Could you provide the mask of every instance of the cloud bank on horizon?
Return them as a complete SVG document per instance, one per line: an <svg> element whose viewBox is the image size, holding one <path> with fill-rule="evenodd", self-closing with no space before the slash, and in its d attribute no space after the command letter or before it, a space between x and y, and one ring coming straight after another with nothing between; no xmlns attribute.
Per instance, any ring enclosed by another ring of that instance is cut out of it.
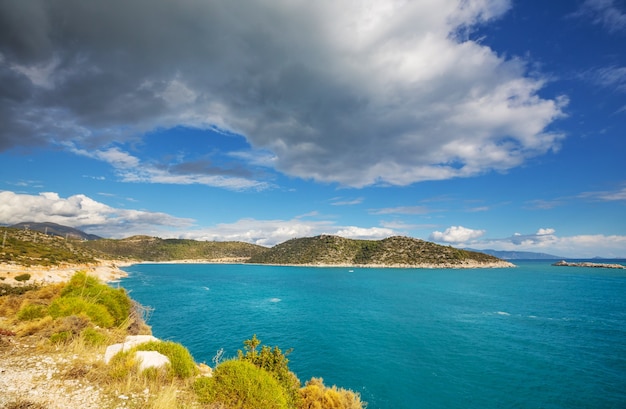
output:
<svg viewBox="0 0 626 409"><path fill-rule="evenodd" d="M422 181L466 177L514 168L532 157L558 149L564 135L549 125L564 114L565 96L542 97L538 94L548 79L530 73L526 61L502 56L468 36L474 29L502 16L511 6L511 1L485 0L303 2L191 1L141 0L86 3L71 0L0 2L0 74L7 97L0 103L0 150L52 145L104 161L119 170L121 180L160 183L202 184L235 189L265 189L271 185L243 176L209 175L143 163L115 145L142 138L148 132L180 126L222 130L244 136L252 152L266 155L265 165L290 176L354 187L380 184L407 185Z"/></svg>
<svg viewBox="0 0 626 409"><path fill-rule="evenodd" d="M27 195L6 191L0 191L0 219L9 225L25 222L52 222L85 230L86 232L112 238L124 238L137 234L158 236L164 238L182 238L205 241L242 241L270 247L293 238L329 234L337 235L347 238L376 240L405 233L399 229L380 227L365 228L354 226L341 226L332 220L315 218L315 214L296 217L290 220L259 220L244 218L232 223L220 223L214 226L199 228L194 225L194 220L176 217L163 213L113 208L83 195L62 198L56 193L48 192L37 195ZM612 235L584 235L559 238L553 228L541 228L534 234L516 234L506 238L483 238L486 231L457 226L452 226L442 232L433 230L429 240L464 248L471 247L480 250L490 249L513 251L545 251L554 255L585 258L595 257L598 246L612 257L623 257L623 251L626 247L626 236Z"/></svg>

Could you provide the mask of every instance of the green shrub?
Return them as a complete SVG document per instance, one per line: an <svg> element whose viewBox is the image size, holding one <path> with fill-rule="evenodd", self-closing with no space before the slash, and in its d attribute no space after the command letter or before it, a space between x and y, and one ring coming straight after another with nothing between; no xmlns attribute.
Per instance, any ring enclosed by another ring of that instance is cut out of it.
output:
<svg viewBox="0 0 626 409"><path fill-rule="evenodd" d="M168 357L170 361L172 375L181 378L187 378L196 374L197 374L197 367L190 352L181 344L170 341L153 341L138 345L134 350L141 351L156 351Z"/></svg>
<svg viewBox="0 0 626 409"><path fill-rule="evenodd" d="M263 344L259 350L256 350L262 342L254 334L252 339L244 341L245 354L240 350L238 353L238 359L250 362L259 367L271 373L276 378L287 394L289 406L297 406L299 398L300 381L294 373L289 370L287 356L292 352L291 348L284 353L276 346L272 348Z"/></svg>
<svg viewBox="0 0 626 409"><path fill-rule="evenodd" d="M55 333L50 336L50 341L53 343L63 343L68 341L72 338L72 334L71 331L60 331L62 332Z"/></svg>
<svg viewBox="0 0 626 409"><path fill-rule="evenodd" d="M23 273L25 274L21 274L15 277L14 276L14 280L20 282L24 281L28 281L31 277L31 275L27 273Z"/></svg>
<svg viewBox="0 0 626 409"><path fill-rule="evenodd" d="M80 335L84 341L88 345L94 346L98 346L105 345L109 341L109 337L101 332L92 327L88 327L83 330Z"/></svg>
<svg viewBox="0 0 626 409"><path fill-rule="evenodd" d="M64 288L61 293L61 297L79 297L88 300L92 303L104 306L114 321L113 325L119 326L128 319L131 308L131 301L123 288L116 289L112 288L100 282L97 278L89 276L84 272L77 272L71 279Z"/></svg>
<svg viewBox="0 0 626 409"><path fill-rule="evenodd" d="M104 328L109 328L113 326L115 321L105 306L88 301L84 298L73 296L65 296L55 299L48 309L48 313L54 318L85 314L94 324Z"/></svg>
<svg viewBox="0 0 626 409"><path fill-rule="evenodd" d="M194 389L200 402L222 404L229 408L244 409L285 409L289 408L284 390L275 378L268 372L247 361L237 360L228 360L217 366L211 378L202 377L197 379L194 384Z"/></svg>
<svg viewBox="0 0 626 409"><path fill-rule="evenodd" d="M109 376L116 380L126 379L132 371L136 371L138 363L135 358L134 352L130 351L123 351L125 352L120 352L113 356L108 366L108 372Z"/></svg>
<svg viewBox="0 0 626 409"><path fill-rule="evenodd" d="M28 304L22 307L17 313L17 319L21 321L31 321L35 319L43 318L46 314L46 307L42 305Z"/></svg>

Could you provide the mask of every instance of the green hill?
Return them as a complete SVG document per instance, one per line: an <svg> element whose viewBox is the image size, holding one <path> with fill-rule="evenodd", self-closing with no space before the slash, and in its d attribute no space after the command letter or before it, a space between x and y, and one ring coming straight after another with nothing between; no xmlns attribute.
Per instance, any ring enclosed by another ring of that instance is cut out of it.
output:
<svg viewBox="0 0 626 409"><path fill-rule="evenodd" d="M76 264L91 263L95 262L97 258L105 258L106 256L94 250L84 248L79 240L68 239L54 235L42 233L38 231L13 228L4 228L0 230L0 240L2 241L0 251L0 262L5 262L28 266L35 265L49 266L64 263Z"/></svg>
<svg viewBox="0 0 626 409"><path fill-rule="evenodd" d="M4 228L2 247L0 251L0 261L26 265L57 265L61 263L92 263L98 259L150 261L158 262L184 260L238 262L261 264L310 265L388 266L407 267L415 266L428 267L474 267L505 266L506 262L496 257L482 253L454 248L412 238L396 236L380 240L353 240L331 235L292 239L270 248L243 242L213 242L182 239L165 239L141 235L122 239L77 240L71 236L61 237L28 229Z"/></svg>
<svg viewBox="0 0 626 409"><path fill-rule="evenodd" d="M59 236L64 238L68 238L84 240L96 240L102 238L96 235L86 233L78 229L49 222L38 223L36 222L24 222L9 226L12 228L27 230L33 230L45 233L45 234Z"/></svg>
<svg viewBox="0 0 626 409"><path fill-rule="evenodd" d="M249 263L268 264L314 265L358 265L381 266L403 266L454 267L503 265L507 264L495 257L481 253L458 249L412 238L396 236L377 241L369 240L355 240L329 235L323 235L314 237L293 239L273 247L250 258Z"/></svg>
<svg viewBox="0 0 626 409"><path fill-rule="evenodd" d="M225 259L243 261L268 249L264 247L248 243L231 241L225 242L212 242L183 239L164 239L146 236L133 236L125 239L103 239L83 242L81 246L104 253L116 258L127 258L148 261L200 260L216 260Z"/></svg>

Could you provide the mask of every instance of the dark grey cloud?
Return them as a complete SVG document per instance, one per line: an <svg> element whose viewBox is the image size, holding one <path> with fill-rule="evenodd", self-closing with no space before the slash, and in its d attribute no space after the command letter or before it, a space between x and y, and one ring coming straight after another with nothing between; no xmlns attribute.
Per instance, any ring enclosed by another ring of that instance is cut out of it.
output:
<svg viewBox="0 0 626 409"><path fill-rule="evenodd" d="M556 148L562 136L546 130L560 114L564 99L541 99L537 94L543 81L527 76L523 61L502 59L485 46L458 38L458 32L498 17L511 6L507 0L478 1L402 2L389 1L335 2L218 1L114 0L102 2L71 0L0 0L0 74L3 80L0 99L0 148L72 141L74 145L94 149L112 142L137 138L149 131L182 125L200 128L216 127L244 135L253 148L274 153L273 167L292 176L352 186L379 184L405 185L419 181L469 176L492 170L504 170L521 164L527 158Z"/></svg>

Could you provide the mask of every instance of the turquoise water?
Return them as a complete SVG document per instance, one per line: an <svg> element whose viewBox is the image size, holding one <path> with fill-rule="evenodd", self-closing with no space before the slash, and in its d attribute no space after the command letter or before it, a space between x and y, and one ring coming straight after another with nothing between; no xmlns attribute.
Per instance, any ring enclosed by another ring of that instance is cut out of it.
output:
<svg viewBox="0 0 626 409"><path fill-rule="evenodd" d="M440 270L416 269L313 268L240 265L141 264L125 268L131 275L121 283L137 301L155 309L149 322L155 336L180 342L187 346L197 361L210 363L217 350L224 347L226 357L235 356L243 341L256 333L264 344L294 349L290 357L290 367L302 381L321 376L327 385L334 384L360 392L370 409L468 408L626 408L626 270L616 270L551 266L549 262L525 261L513 269Z"/></svg>

